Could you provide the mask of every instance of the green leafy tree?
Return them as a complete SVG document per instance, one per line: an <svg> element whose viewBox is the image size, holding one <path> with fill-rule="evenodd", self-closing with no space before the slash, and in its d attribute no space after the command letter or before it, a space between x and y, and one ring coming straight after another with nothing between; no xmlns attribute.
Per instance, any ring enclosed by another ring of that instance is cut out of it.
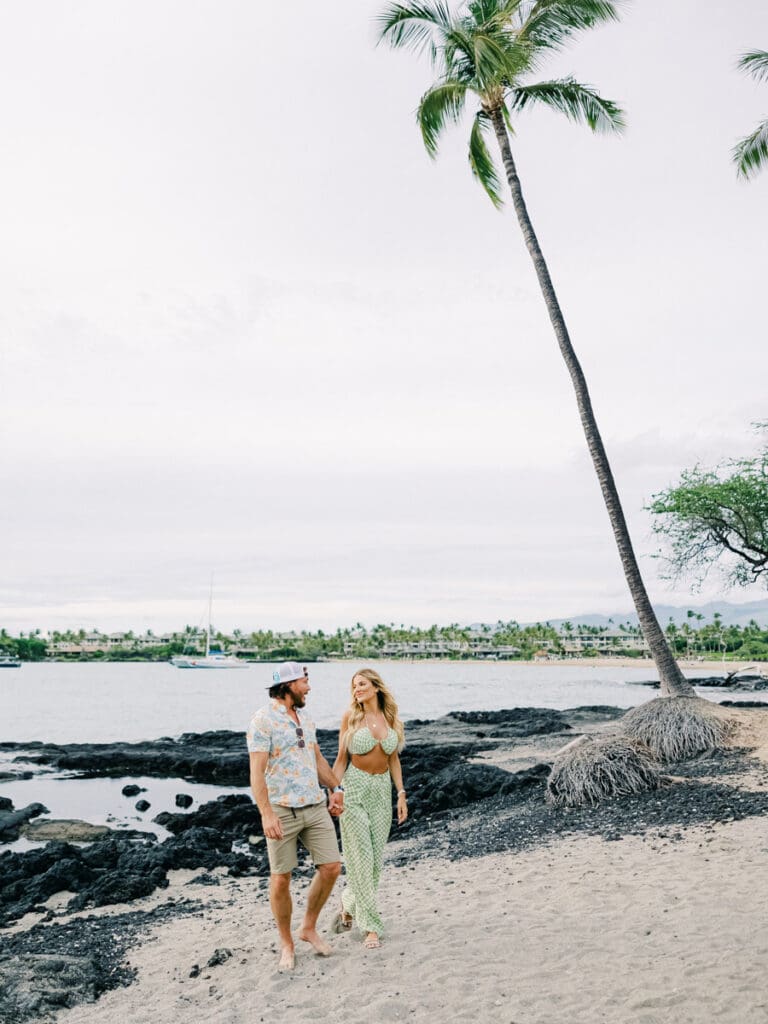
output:
<svg viewBox="0 0 768 1024"><path fill-rule="evenodd" d="M737 143L732 152L732 158L740 177L747 179L755 175L768 164L768 119L759 124L755 130ZM738 61L737 67L759 81L768 80L768 51L755 50L743 54Z"/></svg>
<svg viewBox="0 0 768 1024"><path fill-rule="evenodd" d="M497 209L503 205L501 178L488 144L489 135L495 139L517 219L536 273L557 342L571 378L588 447L601 488L628 585L644 633L660 674L662 693L692 695L694 691L678 667L653 610L642 579L609 461L596 421L583 371L576 355L544 256L527 208L511 144L516 118L525 110L543 106L564 114L569 120L586 124L593 132L620 132L624 126L623 113L615 103L600 96L595 89L570 77L533 82L529 80L549 56L561 50L576 33L618 19L619 3L608 0L469 0L454 15L447 0L408 0L388 4L380 18L381 37L394 47L427 54L438 75L436 80L421 98L416 115L426 149L433 158L445 128L460 121L471 104L472 124L469 137L469 167Z"/></svg>
<svg viewBox="0 0 768 1024"><path fill-rule="evenodd" d="M667 576L674 579L688 578L698 587L713 568L717 568L728 585L745 586L759 580L768 586L768 446L754 458L726 461L714 469L695 468L683 472L677 484L653 496L649 509L655 518L653 529L663 540Z"/></svg>

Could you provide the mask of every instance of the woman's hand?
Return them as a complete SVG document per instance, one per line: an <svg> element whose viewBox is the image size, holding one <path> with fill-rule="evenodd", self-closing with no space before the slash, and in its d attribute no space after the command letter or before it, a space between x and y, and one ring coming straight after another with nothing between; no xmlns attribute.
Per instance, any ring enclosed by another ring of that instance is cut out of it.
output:
<svg viewBox="0 0 768 1024"><path fill-rule="evenodd" d="M403 824L408 819L408 810L405 792L401 792L398 796L397 803L397 820L399 825Z"/></svg>
<svg viewBox="0 0 768 1024"><path fill-rule="evenodd" d="M338 817L344 812L344 794L343 790L338 790L330 794L328 805L329 813L333 816Z"/></svg>

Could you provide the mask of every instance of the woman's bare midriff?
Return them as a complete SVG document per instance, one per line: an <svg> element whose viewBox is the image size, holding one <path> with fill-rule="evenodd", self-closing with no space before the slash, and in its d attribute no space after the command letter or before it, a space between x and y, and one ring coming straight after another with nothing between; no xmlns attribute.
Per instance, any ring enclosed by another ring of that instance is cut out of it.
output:
<svg viewBox="0 0 768 1024"><path fill-rule="evenodd" d="M384 774L389 770L389 758L384 752L378 743L370 752L364 755L351 754L351 762L354 767L373 775Z"/></svg>

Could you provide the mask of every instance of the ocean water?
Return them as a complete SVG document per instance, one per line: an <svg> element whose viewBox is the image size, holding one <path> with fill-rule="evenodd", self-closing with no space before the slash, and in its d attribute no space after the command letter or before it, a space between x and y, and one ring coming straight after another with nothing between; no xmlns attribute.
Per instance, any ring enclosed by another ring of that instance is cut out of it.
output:
<svg viewBox="0 0 768 1024"><path fill-rule="evenodd" d="M264 702L274 666L258 663L239 670L180 670L166 663L29 663L18 669L0 669L0 742L46 741L52 743L134 741L221 729L245 731L251 713ZM481 710L533 706L561 709L575 706L600 704L628 708L651 698L653 691L637 683L658 677L654 669L643 667L572 665L566 662L536 665L501 662L378 661L373 664L394 691L403 719L434 719L454 710ZM351 676L362 666L345 661L309 664L311 689L306 706L319 727L337 728L342 712L349 702ZM728 691L706 689L702 694L714 700L724 699ZM767 691L742 696L768 700ZM688 673L691 678L712 673L701 671Z"/></svg>

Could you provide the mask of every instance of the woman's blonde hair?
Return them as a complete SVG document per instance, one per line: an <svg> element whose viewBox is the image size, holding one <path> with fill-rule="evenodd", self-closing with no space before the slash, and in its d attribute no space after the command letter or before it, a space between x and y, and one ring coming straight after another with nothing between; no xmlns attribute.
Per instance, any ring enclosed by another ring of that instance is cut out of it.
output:
<svg viewBox="0 0 768 1024"><path fill-rule="evenodd" d="M355 672L352 677L351 686L352 697L347 729L344 735L344 747L348 750L352 735L363 725L365 717L363 707L354 699L354 681L356 677L362 676L370 681L376 690L378 706L390 727L394 729L398 738L398 752L402 750L405 744L403 724L398 715L398 706L391 692L381 677L374 669L364 668Z"/></svg>

